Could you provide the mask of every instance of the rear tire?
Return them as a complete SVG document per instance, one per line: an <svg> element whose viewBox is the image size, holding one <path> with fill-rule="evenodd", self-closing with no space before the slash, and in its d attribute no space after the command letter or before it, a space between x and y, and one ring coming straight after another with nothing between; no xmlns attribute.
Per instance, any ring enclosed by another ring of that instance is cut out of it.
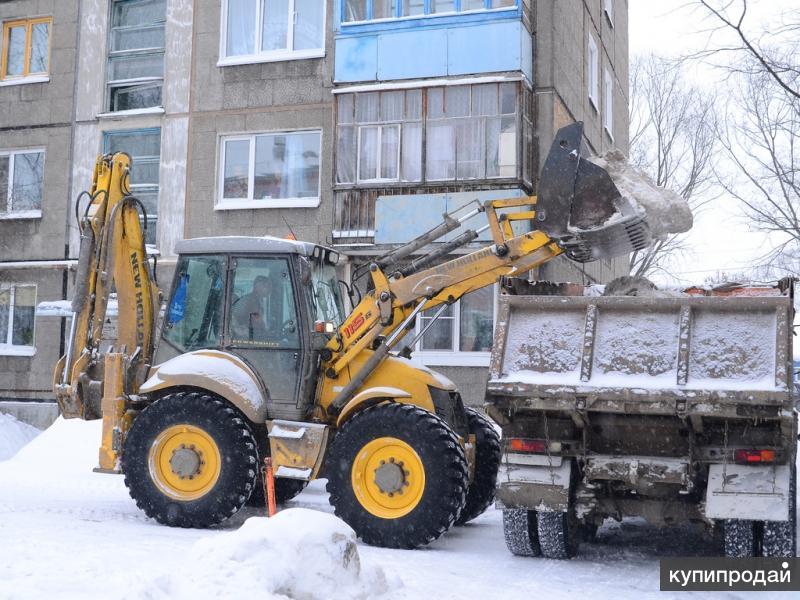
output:
<svg viewBox="0 0 800 600"><path fill-rule="evenodd" d="M538 529L538 537L542 555L547 558L560 559L572 558L576 555L578 544L578 528L577 523L573 522L568 512L539 511L537 515Z"/></svg>
<svg viewBox="0 0 800 600"><path fill-rule="evenodd" d="M436 415L412 405L385 403L366 409L343 425L332 442L326 461L327 489L335 514L349 524L363 541L371 545L395 548L413 548L430 543L448 530L457 519L465 500L468 483L468 468L464 450L450 427Z"/></svg>
<svg viewBox="0 0 800 600"><path fill-rule="evenodd" d="M791 469L789 491L789 520L784 522L770 521L763 522L762 555L766 557L796 557L796 513L797 473L795 467Z"/></svg>
<svg viewBox="0 0 800 600"><path fill-rule="evenodd" d="M506 544L510 552L517 556L539 556L541 552L538 537L537 514L534 510L514 508L503 510L503 531Z"/></svg>
<svg viewBox="0 0 800 600"><path fill-rule="evenodd" d="M500 438L491 421L482 413L472 408L465 408L469 433L476 435L475 462L475 473L474 478L468 489L466 502L455 525L462 525L481 515L494 502L498 471L501 458Z"/></svg>
<svg viewBox="0 0 800 600"><path fill-rule="evenodd" d="M730 558L748 558L758 556L756 522L747 520L730 519L722 520L722 537L724 552L724 556Z"/></svg>
<svg viewBox="0 0 800 600"><path fill-rule="evenodd" d="M218 524L237 512L248 500L256 484L258 461L255 441L248 425L238 412L215 396L200 392L180 392L163 397L145 408L135 419L125 442L122 464L126 487L139 508L156 521L170 526L203 528Z"/></svg>

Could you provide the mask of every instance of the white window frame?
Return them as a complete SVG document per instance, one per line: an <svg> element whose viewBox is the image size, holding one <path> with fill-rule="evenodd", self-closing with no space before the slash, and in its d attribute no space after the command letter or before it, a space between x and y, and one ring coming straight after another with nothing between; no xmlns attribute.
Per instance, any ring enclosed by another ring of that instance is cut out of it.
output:
<svg viewBox="0 0 800 600"><path fill-rule="evenodd" d="M607 18L609 23L612 28L614 27L613 16L613 0L604 0L603 4L604 6L604 12Z"/></svg>
<svg viewBox="0 0 800 600"><path fill-rule="evenodd" d="M36 328L36 320L34 311L34 320L33 345L15 345L12 343L13 337L13 321L14 317L16 288L23 287L30 287L34 288L34 308L36 305L36 299L38 296L38 289L36 284L30 283L13 283L9 282L0 284L0 291L10 290L10 299L7 336L5 340L0 340L0 356L33 356L36 352L35 342Z"/></svg>
<svg viewBox="0 0 800 600"><path fill-rule="evenodd" d="M453 345L452 350L422 350L422 339L420 339L412 350L411 361L427 366L454 366L477 367L488 367L490 363L491 352L465 351L458 349L461 335L461 320L460 299L453 304L453 315L450 319L452 323ZM496 326L498 306L498 287L495 283L493 287L493 314L492 318L493 334ZM411 339L421 331L422 325L422 317L418 314L413 331L409 331L406 335Z"/></svg>
<svg viewBox="0 0 800 600"><path fill-rule="evenodd" d="M595 111L599 112L599 49L592 33L589 32L587 46L587 73L588 97Z"/></svg>
<svg viewBox="0 0 800 600"><path fill-rule="evenodd" d="M401 123L382 123L360 124L356 125L357 129L356 158L356 183L363 183L399 182L400 178L402 143L402 132ZM370 179L362 179L360 168L362 129L367 129L370 128L378 128L377 155L377 171L378 177ZM393 178L381 178L380 174L382 162L382 144L383 130L390 127L396 128L397 132L398 148L396 159L396 169L397 177Z"/></svg>
<svg viewBox="0 0 800 600"><path fill-rule="evenodd" d="M491 8L483 8L467 10L462 9L456 10L454 1L453 3L453 10L444 12L432 13L434 12L424 12L420 14L412 15L403 15L399 17L394 16L390 17L366 19L357 21L344 21L344 14L340 14L338 18L341 26L345 27L353 25L362 25L368 23L381 23L420 19L434 19L442 17L451 17L455 15L468 14L468 15L506 11L517 11L520 3L516 2L510 6ZM342 0L334 0L339 6L343 8L343 4Z"/></svg>
<svg viewBox="0 0 800 600"><path fill-rule="evenodd" d="M264 131L242 134L222 135L218 137L219 158L218 162L217 191L215 195L215 205L214 210L237 210L267 208L315 208L319 206L322 189L321 183L322 177L322 159L323 133L321 128L310 128L294 130ZM260 200L254 199L255 168L255 158L256 138L260 136L295 135L308 133L317 133L319 137L319 152L320 162L318 188L318 196L314 198L287 198ZM249 141L248 184L248 199L223 199L226 143L230 141Z"/></svg>
<svg viewBox="0 0 800 600"><path fill-rule="evenodd" d="M42 153L44 162L46 162L46 152L44 148L30 148L32 149L10 150L0 150L0 156L9 156L7 197L9 202L13 202L12 192L13 188L14 170L15 155ZM40 219L42 216L42 208L22 211L13 211L13 205L11 210L0 211L0 220L9 220ZM43 175L42 187L44 192L44 170ZM42 206L45 198L41 198Z"/></svg>
<svg viewBox="0 0 800 600"><path fill-rule="evenodd" d="M612 141L614 141L613 130L613 97L614 91L613 78L608 68L604 68L604 85L603 96L604 100L603 115L603 122L605 130Z"/></svg>
<svg viewBox="0 0 800 600"><path fill-rule="evenodd" d="M146 48L131 50L122 50L116 51L112 50L113 29L111 25L113 16L114 0L109 3L108 29L106 53L106 96L104 105L107 110L97 116L116 115L160 114L164 112L164 97L165 79L164 75L115 80L109 79L111 68L111 59L115 58L134 57L153 55L161 55L164 65L162 71L165 75L166 65L166 40L163 48ZM156 106L122 110L114 110L112 106L113 92L116 88L129 88L134 86L143 88L161 86L161 104ZM167 0L165 8L165 32L169 20L167 16L169 9L169 0Z"/></svg>
<svg viewBox="0 0 800 600"><path fill-rule="evenodd" d="M258 0L256 10L254 47L255 53L251 55L243 55L227 56L227 24L229 0L222 0L219 58L217 66L232 66L236 65L297 60L312 58L320 58L325 56L325 52L327 32L327 0L322 0L322 36L319 49L292 50L294 39L294 27L297 17L295 9L295 0L289 0L288 14L292 17L287 20L287 49L278 50L262 51L263 22L263 8L265 0Z"/></svg>

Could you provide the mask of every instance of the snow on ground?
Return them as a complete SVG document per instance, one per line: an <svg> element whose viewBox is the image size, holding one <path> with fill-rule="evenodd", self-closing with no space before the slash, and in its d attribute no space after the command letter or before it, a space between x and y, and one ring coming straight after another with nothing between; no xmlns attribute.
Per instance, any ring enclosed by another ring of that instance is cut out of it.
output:
<svg viewBox="0 0 800 600"><path fill-rule="evenodd" d="M11 415L4 413L0 413L0 461L4 461L11 458L24 446L42 432L39 429L18 420Z"/></svg>
<svg viewBox="0 0 800 600"><path fill-rule="evenodd" d="M671 594L658 592L658 557L704 555L714 552L710 539L691 527L659 530L636 520L604 526L596 543L583 545L576 560L564 561L513 557L504 546L500 512L492 509L467 526L455 528L426 548L412 551L374 548L359 543L354 553L348 528L332 516L322 482L316 482L287 506L293 509L312 509L326 514L315 515L306 510L284 510L281 517L265 523L260 510L244 509L223 526L212 530L173 529L147 519L128 496L121 476L94 474L101 423L60 420L0 468L0 599L53 598L158 599L190 596L194 598L273 598L282 593L297 598L332 598L375 597L396 599L545 598L668 598Z"/></svg>

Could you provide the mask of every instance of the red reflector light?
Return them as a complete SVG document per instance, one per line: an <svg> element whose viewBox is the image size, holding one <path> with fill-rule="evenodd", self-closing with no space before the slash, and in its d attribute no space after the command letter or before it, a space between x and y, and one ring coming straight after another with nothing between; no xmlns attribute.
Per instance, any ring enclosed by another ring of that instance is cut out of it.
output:
<svg viewBox="0 0 800 600"><path fill-rule="evenodd" d="M748 450L744 449L738 449L734 451L734 458L735 462L741 464L764 463L770 463L775 461L775 450L763 449L759 450L755 449Z"/></svg>
<svg viewBox="0 0 800 600"><path fill-rule="evenodd" d="M518 438L513 438L509 440L509 450L520 452L541 453L546 453L546 444L545 440L522 439Z"/></svg>

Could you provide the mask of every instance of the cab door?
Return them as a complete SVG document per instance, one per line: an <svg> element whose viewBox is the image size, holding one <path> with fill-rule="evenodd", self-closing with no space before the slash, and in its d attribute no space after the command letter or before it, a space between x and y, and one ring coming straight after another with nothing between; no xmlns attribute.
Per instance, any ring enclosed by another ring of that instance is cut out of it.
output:
<svg viewBox="0 0 800 600"><path fill-rule="evenodd" d="M302 340L298 307L290 261L285 257L250 257L240 256L231 258L230 284L227 299L225 347L229 351L240 356L250 364L261 377L268 392L270 413L271 418L301 418L297 397L302 365Z"/></svg>

